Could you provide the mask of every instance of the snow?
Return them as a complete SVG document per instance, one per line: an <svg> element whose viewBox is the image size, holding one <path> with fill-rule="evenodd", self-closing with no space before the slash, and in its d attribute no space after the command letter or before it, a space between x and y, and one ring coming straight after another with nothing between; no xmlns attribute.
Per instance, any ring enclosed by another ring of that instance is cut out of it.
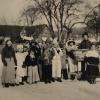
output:
<svg viewBox="0 0 100 100"><path fill-rule="evenodd" d="M80 81L74 80L75 81L67 80L63 80L63 82L59 83L61 82L56 82L49 84L45 84L42 82L41 82L37 84L30 85L26 84L24 86L20 86L5 88L4 89L0 83L0 100L99 100L100 96L100 80L98 77L97 82L98 83L94 85L90 85L88 82L84 81ZM0 59L0 65L1 63L0 70L0 74L1 76L2 68L2 63ZM21 60L20 57L19 60Z"/></svg>

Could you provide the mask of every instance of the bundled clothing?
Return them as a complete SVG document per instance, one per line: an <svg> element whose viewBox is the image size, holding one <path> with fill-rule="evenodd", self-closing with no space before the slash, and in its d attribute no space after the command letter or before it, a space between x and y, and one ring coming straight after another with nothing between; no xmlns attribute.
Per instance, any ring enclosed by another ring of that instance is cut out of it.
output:
<svg viewBox="0 0 100 100"><path fill-rule="evenodd" d="M27 72L28 70L27 77L28 75L27 81L29 84L36 83L40 80L38 71L37 60L35 57L33 58L30 57L30 55L27 55L24 62L24 66L28 67L27 68Z"/></svg>
<svg viewBox="0 0 100 100"><path fill-rule="evenodd" d="M42 73L42 69L43 65L42 67L43 63L43 54L44 48L39 46L37 43L35 43L36 45L31 46L30 51L31 49L34 53L37 60L37 63L38 67L39 75L41 82L43 80L42 75L43 77Z"/></svg>
<svg viewBox="0 0 100 100"><path fill-rule="evenodd" d="M80 49L90 49L91 45L91 42L88 40L84 40L80 43L79 48Z"/></svg>
<svg viewBox="0 0 100 100"><path fill-rule="evenodd" d="M62 52L60 48L53 48L54 52L54 55L52 61L52 76L54 79L58 79L56 78L61 79L61 73L62 65L61 60Z"/></svg>
<svg viewBox="0 0 100 100"><path fill-rule="evenodd" d="M38 68L40 79L42 82L43 80L43 75L42 71L43 65L43 57L44 47L40 47L40 46L36 49L38 50L38 54L37 58Z"/></svg>
<svg viewBox="0 0 100 100"><path fill-rule="evenodd" d="M68 71L67 73L68 69L67 71L68 65L68 63L66 58L67 58L66 52L66 48L63 48L62 52L61 61L61 67L62 67L61 71L63 79L68 79Z"/></svg>
<svg viewBox="0 0 100 100"><path fill-rule="evenodd" d="M98 68L99 62L99 55L97 51L95 50L89 50L86 54L85 63L86 61L86 68L87 80L91 83L95 83L96 82L96 78L99 73L99 66Z"/></svg>
<svg viewBox="0 0 100 100"><path fill-rule="evenodd" d="M91 42L88 38L87 40L83 40L80 44L78 48L81 49L90 49L92 43ZM86 70L85 66L85 62L84 59L81 63L81 71L82 73L81 78L82 80L86 80L86 73L85 68Z"/></svg>
<svg viewBox="0 0 100 100"><path fill-rule="evenodd" d="M17 62L14 49L12 48L14 47L11 47L5 46L2 51L1 56L2 61L4 66L3 65L2 77L1 81L2 79L2 84L15 84L15 66L17 66Z"/></svg>
<svg viewBox="0 0 100 100"><path fill-rule="evenodd" d="M43 55L43 79L45 83L51 83L52 79L52 50L51 52L50 48L45 48Z"/></svg>

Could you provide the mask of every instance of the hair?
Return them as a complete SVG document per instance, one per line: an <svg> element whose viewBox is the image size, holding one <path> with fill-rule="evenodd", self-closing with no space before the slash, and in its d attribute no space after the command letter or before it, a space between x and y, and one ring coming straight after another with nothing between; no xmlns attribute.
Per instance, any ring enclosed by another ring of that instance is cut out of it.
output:
<svg viewBox="0 0 100 100"><path fill-rule="evenodd" d="M82 35L83 38L86 34L89 38L88 32L84 32Z"/></svg>
<svg viewBox="0 0 100 100"><path fill-rule="evenodd" d="M5 45L8 46L7 43L12 40L9 39L5 41Z"/></svg>

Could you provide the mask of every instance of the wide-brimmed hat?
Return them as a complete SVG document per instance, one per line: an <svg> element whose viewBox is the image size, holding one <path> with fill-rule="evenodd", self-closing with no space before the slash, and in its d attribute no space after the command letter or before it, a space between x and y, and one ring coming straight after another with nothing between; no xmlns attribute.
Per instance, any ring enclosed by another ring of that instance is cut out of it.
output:
<svg viewBox="0 0 100 100"><path fill-rule="evenodd" d="M67 43L69 46L71 42L72 43L75 45L75 41L74 40L69 40Z"/></svg>

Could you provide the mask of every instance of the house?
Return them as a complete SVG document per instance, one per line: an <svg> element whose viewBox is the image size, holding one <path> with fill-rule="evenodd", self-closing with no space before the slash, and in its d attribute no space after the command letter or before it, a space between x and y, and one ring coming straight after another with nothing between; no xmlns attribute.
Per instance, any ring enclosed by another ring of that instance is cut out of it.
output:
<svg viewBox="0 0 100 100"><path fill-rule="evenodd" d="M35 38L42 37L42 33L44 36L44 32L47 36L50 36L46 34L50 34L49 30L46 24L41 24L43 25L29 26L23 26L9 25L0 25L0 36L3 37L9 37L13 40L11 41L17 42L21 39L20 34L23 29L26 31L26 36L33 36L33 38Z"/></svg>

